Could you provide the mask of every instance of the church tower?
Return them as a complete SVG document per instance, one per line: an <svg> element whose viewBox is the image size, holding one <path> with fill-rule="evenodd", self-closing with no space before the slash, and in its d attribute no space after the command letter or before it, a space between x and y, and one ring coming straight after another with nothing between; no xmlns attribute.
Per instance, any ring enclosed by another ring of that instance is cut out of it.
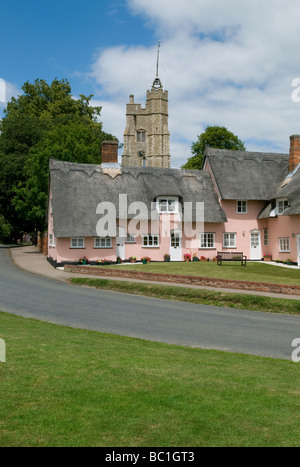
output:
<svg viewBox="0 0 300 467"><path fill-rule="evenodd" d="M130 95L126 113L126 128L124 134L124 148L122 158L122 165L129 167L151 167L170 168L170 136L168 128L168 91L164 91L158 74L159 47L158 49L156 77L153 83L151 90L147 90L147 98L145 108L141 108L141 104L134 103L134 96Z"/></svg>

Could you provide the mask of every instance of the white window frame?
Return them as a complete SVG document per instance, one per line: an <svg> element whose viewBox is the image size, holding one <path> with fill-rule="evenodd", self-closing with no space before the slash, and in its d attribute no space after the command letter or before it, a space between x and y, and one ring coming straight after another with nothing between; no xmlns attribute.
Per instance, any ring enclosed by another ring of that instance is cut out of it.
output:
<svg viewBox="0 0 300 467"><path fill-rule="evenodd" d="M202 249L215 249L215 233L211 232L202 232L204 233L200 233L200 244L199 248Z"/></svg>
<svg viewBox="0 0 300 467"><path fill-rule="evenodd" d="M156 205L157 203L157 209L160 214L171 214L178 213L179 201L178 197L166 196L162 196L157 198ZM167 203L165 205L166 209L161 209L162 207L162 202L163 202ZM171 206L173 206L172 209L171 208L170 210Z"/></svg>
<svg viewBox="0 0 300 467"><path fill-rule="evenodd" d="M82 237L72 237L71 240L71 249L84 249L85 247L85 239Z"/></svg>
<svg viewBox="0 0 300 467"><path fill-rule="evenodd" d="M224 233L223 234L223 248L228 248L228 249L232 248L236 248L236 233L232 232L226 232ZM226 244L227 242L227 246ZM228 240L230 241L227 241Z"/></svg>
<svg viewBox="0 0 300 467"><path fill-rule="evenodd" d="M263 231L263 236L264 246L268 246L269 244L269 232L268 228L264 228Z"/></svg>
<svg viewBox="0 0 300 467"><path fill-rule="evenodd" d="M94 248L97 249L108 249L112 248L112 238L110 237L95 237L94 240Z"/></svg>
<svg viewBox="0 0 300 467"><path fill-rule="evenodd" d="M279 252L286 253L290 253L290 238L288 237L280 237L279 240Z"/></svg>
<svg viewBox="0 0 300 467"><path fill-rule="evenodd" d="M276 201L277 207L277 212L279 215L284 213L284 211L288 208L289 204L289 203L287 199L279 199Z"/></svg>
<svg viewBox="0 0 300 467"><path fill-rule="evenodd" d="M55 238L54 234L49 234L49 247L55 247L56 245Z"/></svg>
<svg viewBox="0 0 300 467"><path fill-rule="evenodd" d="M132 235L127 233L125 243L130 244L135 244L136 242L136 240L135 235Z"/></svg>
<svg viewBox="0 0 300 467"><path fill-rule="evenodd" d="M145 248L159 248L159 235L157 234L152 234L154 235L148 234L142 236L142 247ZM156 243L155 241L156 238ZM146 245L145 243L146 240ZM155 243L157 244L154 244Z"/></svg>
<svg viewBox="0 0 300 467"><path fill-rule="evenodd" d="M236 213L241 214L247 214L247 210L248 206L247 205L247 201L245 200L237 200L236 211Z"/></svg>

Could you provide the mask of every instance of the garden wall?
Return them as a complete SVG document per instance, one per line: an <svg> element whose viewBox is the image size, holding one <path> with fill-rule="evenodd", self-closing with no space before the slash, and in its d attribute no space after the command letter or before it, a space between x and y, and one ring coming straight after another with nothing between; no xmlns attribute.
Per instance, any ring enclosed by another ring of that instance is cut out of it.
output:
<svg viewBox="0 0 300 467"><path fill-rule="evenodd" d="M202 286L233 289L253 291L272 293L295 295L300 295L300 286L251 282L226 279L220 279L188 276L184 275L174 275L144 272L111 269L108 267L102 266L96 267L72 265L65 265L64 270L67 272L106 277L118 277L141 280L175 283Z"/></svg>

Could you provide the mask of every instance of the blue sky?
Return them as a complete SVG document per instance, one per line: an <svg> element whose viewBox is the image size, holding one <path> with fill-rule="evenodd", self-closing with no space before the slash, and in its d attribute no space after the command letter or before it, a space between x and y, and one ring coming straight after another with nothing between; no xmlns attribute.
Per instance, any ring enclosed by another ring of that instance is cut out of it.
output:
<svg viewBox="0 0 300 467"><path fill-rule="evenodd" d="M155 40L151 32L140 19L131 14L125 1L110 2L106 0L49 0L45 1L35 0L14 0L5 2L1 0L0 6L1 27L0 31L1 45L1 77L19 87L26 81L32 82L37 78L45 79L49 81L56 77L70 79L74 93L90 93L93 83L87 83L83 76L89 69L95 55L99 50L122 44L132 45L137 44L152 45Z"/></svg>
<svg viewBox="0 0 300 467"><path fill-rule="evenodd" d="M300 102L291 97L300 95L292 85L300 75L299 53L300 47L299 27L300 13L300 2L293 0L252 0L248 3L237 0L128 0L107 1L101 0L46 0L16 0L6 1L0 0L0 39L1 47L0 80L4 80L7 99L20 93L23 83L40 78L50 83L55 77L69 79L74 96L94 94L93 104L102 106L102 118L104 130L113 134L123 141L126 105L130 94L135 94L135 101L144 105L147 90L151 87L155 74L157 42L161 39L160 60L160 76L164 86L169 92L169 127L171 135L172 166L180 167L190 155L190 146L208 125L224 125L244 142L248 150L288 152L290 134L300 133ZM6 105L0 102L0 113Z"/></svg>

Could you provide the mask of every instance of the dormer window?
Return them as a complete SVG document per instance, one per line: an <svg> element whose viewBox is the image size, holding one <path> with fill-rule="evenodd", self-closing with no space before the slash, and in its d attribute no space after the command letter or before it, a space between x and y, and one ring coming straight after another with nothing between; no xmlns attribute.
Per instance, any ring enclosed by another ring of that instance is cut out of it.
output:
<svg viewBox="0 0 300 467"><path fill-rule="evenodd" d="M142 130L138 130L137 133L137 142L139 142L144 143L146 140L146 131Z"/></svg>
<svg viewBox="0 0 300 467"><path fill-rule="evenodd" d="M157 198L157 204L158 212L161 213L177 213L178 211L178 197L161 197Z"/></svg>
<svg viewBox="0 0 300 467"><path fill-rule="evenodd" d="M283 214L285 210L289 207L289 204L287 199L280 199L282 200L277 200L277 213L279 214Z"/></svg>
<svg viewBox="0 0 300 467"><path fill-rule="evenodd" d="M237 203L237 213L240 214L247 214L247 201L243 200L238 200Z"/></svg>

